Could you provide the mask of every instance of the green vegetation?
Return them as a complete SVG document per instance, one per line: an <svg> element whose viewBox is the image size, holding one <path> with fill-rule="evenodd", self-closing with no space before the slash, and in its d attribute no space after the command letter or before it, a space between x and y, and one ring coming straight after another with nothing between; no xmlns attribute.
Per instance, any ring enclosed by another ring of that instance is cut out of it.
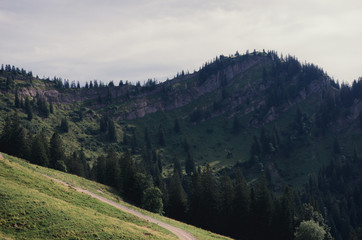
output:
<svg viewBox="0 0 362 240"><path fill-rule="evenodd" d="M22 160L3 154L6 159L0 159L0 179L2 184L0 188L1 214L0 226L1 237L12 239L107 239L114 238L137 239L177 239L174 235L156 225L147 222L92 198L73 189L54 182L54 181L43 175L50 175L84 188L115 201L119 201L118 197L112 193L110 188L100 184L71 175L45 168L29 164ZM227 239L184 224L176 223L182 228L186 228L202 239ZM176 222L163 217L158 217L171 224ZM156 215L142 211L149 215L154 216Z"/></svg>
<svg viewBox="0 0 362 240"><path fill-rule="evenodd" d="M303 221L297 229L296 233L295 234L296 240L324 240L325 230L312 220L308 220L310 221Z"/></svg>
<svg viewBox="0 0 362 240"><path fill-rule="evenodd" d="M248 234L255 238L264 233L279 239L294 239L294 229L303 221L309 221L309 218L288 222L288 214L280 218L283 223L278 222L275 215L284 214L283 204L286 185L294 190L295 217L299 217L305 203L312 204L316 211L321 211L337 240L358 237L358 229L362 224L362 218L352 212L360 212L361 207L359 199L361 190L358 186L361 169L358 148L362 143L362 110L359 103L362 99L362 78L350 86L334 82L319 68L312 64L302 64L293 56L282 57L271 50L227 57L220 56L207 63L197 72L186 75L183 71L173 79L162 83L150 79L142 85L119 82L119 86L91 80L83 89L78 84L60 79L40 79L25 71L8 65L2 67L0 71L0 124L1 128L0 150L40 165L79 175L113 187L117 195L138 206L227 235L241 238ZM265 216L252 210L258 202L258 197L264 199ZM251 227L243 228L246 222L261 223L257 231ZM280 236L272 231L278 229L287 235ZM265 178L265 183L260 185L260 178ZM349 188L342 188L342 184L349 184ZM234 216L235 211L244 217ZM314 189L318 189L322 194L318 195ZM328 233L327 226L322 227Z"/></svg>

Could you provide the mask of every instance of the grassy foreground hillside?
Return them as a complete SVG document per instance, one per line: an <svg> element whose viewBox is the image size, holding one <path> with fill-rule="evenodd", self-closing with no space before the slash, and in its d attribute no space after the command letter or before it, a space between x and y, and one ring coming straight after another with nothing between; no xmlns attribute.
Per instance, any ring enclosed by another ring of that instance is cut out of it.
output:
<svg viewBox="0 0 362 240"><path fill-rule="evenodd" d="M4 154L0 159L0 239L7 239L132 239L178 239L173 234L156 225L140 219L130 214L121 211L111 206L78 192L74 189L55 182L44 175L51 176L91 191L114 201L120 201L109 187L68 174L30 164L20 159ZM187 230L199 239L228 239L221 236L160 216L142 210L142 214L146 214L180 228ZM121 203L130 207L127 203Z"/></svg>

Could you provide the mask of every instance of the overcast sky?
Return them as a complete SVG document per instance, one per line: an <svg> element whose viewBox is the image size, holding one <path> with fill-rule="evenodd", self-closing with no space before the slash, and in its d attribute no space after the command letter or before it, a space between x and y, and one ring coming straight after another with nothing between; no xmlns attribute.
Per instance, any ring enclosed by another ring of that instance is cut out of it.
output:
<svg viewBox="0 0 362 240"><path fill-rule="evenodd" d="M164 80L168 77L172 78L179 71L197 69L205 62L221 54L228 55L237 52L243 53L247 50L275 50L279 53L295 55L299 60L314 63L321 67L336 80L350 82L362 75L362 0L356 0L221 0L201 0L195 1L179 0L11 0L0 0L0 63L13 65L29 70L40 76L58 77L83 82L95 79L105 82L112 80L118 83L119 79L142 82L149 78Z"/></svg>

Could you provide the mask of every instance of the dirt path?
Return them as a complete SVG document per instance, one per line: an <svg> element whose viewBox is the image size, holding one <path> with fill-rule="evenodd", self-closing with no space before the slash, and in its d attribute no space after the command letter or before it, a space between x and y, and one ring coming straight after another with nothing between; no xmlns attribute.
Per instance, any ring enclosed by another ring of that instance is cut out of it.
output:
<svg viewBox="0 0 362 240"><path fill-rule="evenodd" d="M154 223L170 231L176 235L179 239L184 240L196 240L198 239L188 232L179 228L175 227L163 222L151 217L145 215L135 210L131 209L116 202L110 200L101 196L84 189L77 187L58 179L45 175L43 175L50 178L55 181L65 185L73 188L80 192L90 195L90 196L99 200L115 207L121 210L129 213L153 223ZM1 158L1 154L0 152L0 156Z"/></svg>

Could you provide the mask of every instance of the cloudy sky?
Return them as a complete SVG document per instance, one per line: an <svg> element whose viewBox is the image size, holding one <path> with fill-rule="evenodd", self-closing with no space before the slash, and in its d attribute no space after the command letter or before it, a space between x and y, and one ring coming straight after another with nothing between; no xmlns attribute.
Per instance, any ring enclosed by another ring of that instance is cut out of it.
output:
<svg viewBox="0 0 362 240"><path fill-rule="evenodd" d="M275 50L279 53L295 55L299 60L315 63L337 80L349 82L362 76L362 0L356 0L234 0L202 0L196 1L180 0L33 0L0 0L0 63L14 65L31 71L39 76L60 77L83 82L95 79L105 82L112 80L118 83L119 79L142 82L148 78L164 79L173 77L178 71L198 69L202 64L220 54L229 55L238 51L243 54L246 50Z"/></svg>

